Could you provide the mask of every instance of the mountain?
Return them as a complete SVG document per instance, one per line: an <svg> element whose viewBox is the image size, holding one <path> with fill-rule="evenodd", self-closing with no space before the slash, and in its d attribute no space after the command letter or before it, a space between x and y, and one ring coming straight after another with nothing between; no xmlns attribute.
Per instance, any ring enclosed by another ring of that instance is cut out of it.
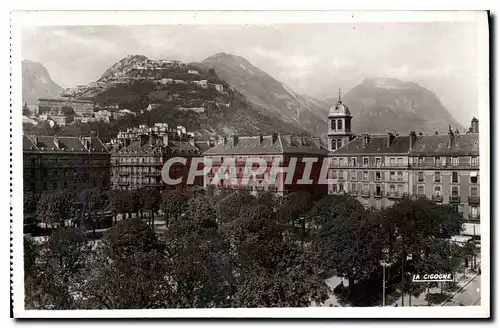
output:
<svg viewBox="0 0 500 328"><path fill-rule="evenodd" d="M302 96L296 93L283 83L275 79L271 76L253 65L243 57L222 53L218 53L203 60L198 66L208 69L214 69L217 75L228 83L247 98L252 105L263 113L271 113L283 121L315 134L322 134L326 132L327 128L327 115L328 109L310 98Z"/></svg>
<svg viewBox="0 0 500 328"><path fill-rule="evenodd" d="M307 133L299 127L283 120L274 113L260 110L247 101L246 97L233 88L212 69L196 66L173 60L153 60L140 55L129 55L108 68L97 81L85 85L63 90L60 96L72 98L92 100L98 108L111 110L128 109L136 114L135 118L122 119L112 123L104 133L111 138L119 130L135 124L162 122L168 122L171 126L181 125L201 136L231 134L265 134L279 131L285 133Z"/></svg>
<svg viewBox="0 0 500 328"><path fill-rule="evenodd" d="M445 134L450 124L453 128L464 129L442 104L436 95L427 89L413 82L406 82L392 78L369 78L353 88L343 96L342 101L348 106L353 118L352 128L355 133L372 132L384 132L388 129L394 129L397 133L406 134L412 130L424 133L433 133L437 131ZM327 102L333 105L338 99L331 99Z"/></svg>
<svg viewBox="0 0 500 328"><path fill-rule="evenodd" d="M25 102L29 105L36 105L39 98L48 97L54 97L58 95L62 88L53 81L52 80L46 68L41 63L28 60L22 60L22 91L23 103Z"/></svg>

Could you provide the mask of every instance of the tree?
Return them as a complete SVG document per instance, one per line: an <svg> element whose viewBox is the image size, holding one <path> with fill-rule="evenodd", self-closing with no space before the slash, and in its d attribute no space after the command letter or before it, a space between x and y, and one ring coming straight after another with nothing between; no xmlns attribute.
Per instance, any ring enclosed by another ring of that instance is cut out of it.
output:
<svg viewBox="0 0 500 328"><path fill-rule="evenodd" d="M106 232L98 246L88 262L87 270L89 274L86 284L82 290L90 308L124 309L141 308L159 308L172 307L169 289L172 282L167 273L168 264L163 243L158 240L147 224L135 217L118 223Z"/></svg>
<svg viewBox="0 0 500 328"><path fill-rule="evenodd" d="M222 223L226 223L231 221L235 219L239 214L241 209L245 204L249 204L255 201L255 197L245 190L239 190L230 193L218 201L216 207L217 219Z"/></svg>
<svg viewBox="0 0 500 328"><path fill-rule="evenodd" d="M183 212L189 198L187 194L179 191L167 191L163 193L161 209L164 214L165 219L166 223L166 226L168 226L171 220L178 218Z"/></svg>
<svg viewBox="0 0 500 328"><path fill-rule="evenodd" d="M156 188L146 188L142 194L144 208L149 214L149 220L151 227L154 233L154 215L159 211L161 204L161 196L160 191Z"/></svg>
<svg viewBox="0 0 500 328"><path fill-rule="evenodd" d="M41 309L72 309L79 308L81 299L78 296L79 287L85 279L85 264L91 249L90 242L83 232L70 228L60 228L54 232L44 244L38 254L34 267L37 272L32 272L29 286L27 302L31 307Z"/></svg>
<svg viewBox="0 0 500 328"><path fill-rule="evenodd" d="M82 205L84 215L87 223L91 227L94 234L96 229L96 223L98 219L98 214L103 211L108 207L108 195L104 192L97 188L92 189L86 189L80 192L79 199Z"/></svg>
<svg viewBox="0 0 500 328"><path fill-rule="evenodd" d="M231 261L228 242L223 239L216 221L216 215L213 204L208 197L196 197L191 199L186 203L184 215L173 219L168 227L166 234L167 248L169 256L170 272L173 282L175 298L174 303L179 307L195 308L214 307L225 307L230 306L230 297L233 291L233 281Z"/></svg>
<svg viewBox="0 0 500 328"><path fill-rule="evenodd" d="M23 200L24 206L23 204L24 216L24 224L32 224L36 222L36 211L38 202L40 198L40 194L32 192L24 192L23 196Z"/></svg>
<svg viewBox="0 0 500 328"><path fill-rule="evenodd" d="M262 204L257 203L242 207L239 215L232 221L224 227L224 234L230 243L233 260L235 285L235 292L232 298L232 306L239 307L290 307L309 306L313 302L320 304L328 298L329 289L323 279L320 268L316 267L316 262L309 256L301 251L297 244L282 237L287 228L278 218L272 208Z"/></svg>
<svg viewBox="0 0 500 328"><path fill-rule="evenodd" d="M312 195L307 191L301 190L287 195L284 200L279 209L279 215L289 224L291 233L293 234L294 238L300 242L302 249L304 248L304 244L308 234L309 223L306 215L313 205Z"/></svg>
<svg viewBox="0 0 500 328"><path fill-rule="evenodd" d="M36 213L37 219L41 222L51 226L52 229L55 226L64 226L65 221L74 218L75 211L74 200L73 196L69 193L58 191L54 192L49 192L43 194L38 203Z"/></svg>

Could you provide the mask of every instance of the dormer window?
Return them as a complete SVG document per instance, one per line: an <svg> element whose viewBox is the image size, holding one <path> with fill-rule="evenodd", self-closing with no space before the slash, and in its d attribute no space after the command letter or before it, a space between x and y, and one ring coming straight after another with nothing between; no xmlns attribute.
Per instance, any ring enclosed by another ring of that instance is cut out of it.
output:
<svg viewBox="0 0 500 328"><path fill-rule="evenodd" d="M341 148L342 146L342 140L340 139L338 140L337 141L337 148Z"/></svg>

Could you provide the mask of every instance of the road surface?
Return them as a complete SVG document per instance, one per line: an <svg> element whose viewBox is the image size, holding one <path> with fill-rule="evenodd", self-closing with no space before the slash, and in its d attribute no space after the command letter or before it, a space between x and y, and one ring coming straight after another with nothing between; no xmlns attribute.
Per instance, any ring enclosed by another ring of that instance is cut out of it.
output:
<svg viewBox="0 0 500 328"><path fill-rule="evenodd" d="M444 305L447 306L462 306L481 305L481 275L478 275L458 293L450 300Z"/></svg>

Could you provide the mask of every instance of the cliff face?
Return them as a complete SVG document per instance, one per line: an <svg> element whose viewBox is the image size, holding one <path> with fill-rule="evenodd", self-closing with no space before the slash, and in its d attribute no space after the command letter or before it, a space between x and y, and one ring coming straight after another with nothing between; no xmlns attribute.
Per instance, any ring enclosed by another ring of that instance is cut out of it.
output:
<svg viewBox="0 0 500 328"><path fill-rule="evenodd" d="M404 82L397 79L383 78L371 78L364 81L350 90L343 98L343 102L348 106L353 117L352 130L357 133L368 132L384 132L388 129L395 129L398 133L405 134L412 130L425 133L433 133L437 131L444 134L450 125L454 128L463 128L441 103L434 93L413 82ZM332 98L329 102L333 104L337 100Z"/></svg>
<svg viewBox="0 0 500 328"><path fill-rule="evenodd" d="M299 95L283 83L275 79L270 75L251 64L249 61L242 57L223 53L219 53L205 59L200 65L205 68L214 69L218 76L220 77L245 96L248 101L262 112L273 115L286 122L314 134L321 134L326 132L327 126L327 108L318 102L314 101L310 98Z"/></svg>
<svg viewBox="0 0 500 328"><path fill-rule="evenodd" d="M23 103L25 102L29 105L36 105L39 98L50 97L54 97L58 95L62 88L53 81L52 80L46 68L40 63L27 60L22 60L22 91Z"/></svg>

